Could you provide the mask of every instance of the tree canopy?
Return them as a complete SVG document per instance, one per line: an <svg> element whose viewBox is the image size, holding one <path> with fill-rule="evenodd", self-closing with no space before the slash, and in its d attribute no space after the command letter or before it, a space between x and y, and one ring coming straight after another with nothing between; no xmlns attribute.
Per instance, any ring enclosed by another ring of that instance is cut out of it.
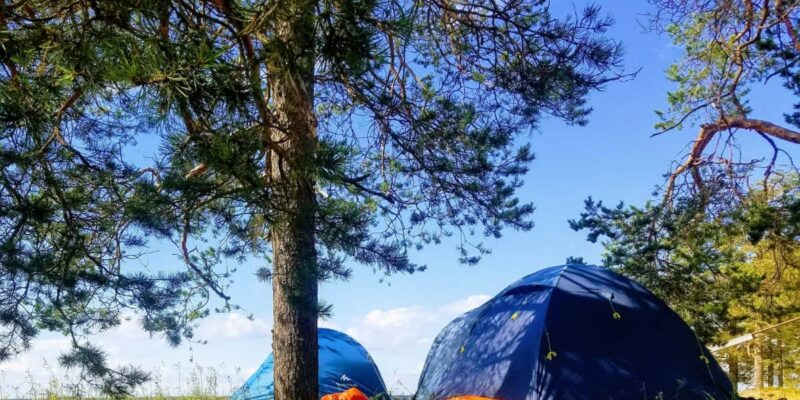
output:
<svg viewBox="0 0 800 400"><path fill-rule="evenodd" d="M764 84L778 84L794 94L800 94L798 63L800 59L800 42L795 27L800 17L800 5L797 1L741 0L732 1L710 0L675 1L671 0L650 0L654 8L650 23L651 28L667 33L682 50L681 56L667 71L667 76L677 87L667 94L668 106L657 112L660 120L656 125L657 135L688 127L700 125L698 135L690 144L688 154L671 170L664 191L665 196L669 198L677 191L702 189L706 181L723 180L731 187L737 186L743 191L753 170L763 172L766 178L784 162L794 167L794 161L784 147L800 144L800 113L800 103L785 107L785 121L769 121L752 117L759 112L758 105L750 102L753 89ZM756 135L763 139L770 151L760 159L749 159L740 148L742 135Z"/></svg>
<svg viewBox="0 0 800 400"><path fill-rule="evenodd" d="M300 400L316 396L315 336L318 311L316 281L349 275L352 263L368 265L380 273L415 272L425 268L409 259L408 251L454 235L459 238L462 262L474 263L485 249L472 235L500 236L502 227L529 229L533 207L514 196L533 153L520 137L547 114L574 124L585 124L590 110L585 96L620 76L620 44L604 36L612 21L591 6L569 18L553 18L546 1L258 0L22 0L0 4L0 317L0 361L25 350L40 330L61 332L72 337L73 349L60 360L109 393L120 395L147 378L141 370L107 365L104 352L90 343L91 334L117 326L126 312L138 312L143 330L164 335L173 345L192 335L192 322L206 315L215 296L231 307L226 289L230 276L221 259L263 259L258 276L274 284L276 391L279 397ZM168 262L152 271L133 262L158 241L173 242L186 268L175 268ZM157 142L159 147L145 158L136 155L137 144Z"/></svg>
<svg viewBox="0 0 800 400"><path fill-rule="evenodd" d="M695 196L680 198L674 207L655 200L642 207L620 205L608 207L590 198L580 218L569 222L574 230L587 230L589 242L604 241L603 264L633 278L652 290L674 308L695 330L701 339L710 342L719 342L800 312L800 303L793 302L797 292L799 264L796 258L800 249L800 196L797 175L775 180L768 184L769 190L752 191L741 201L732 199L728 193L720 193L718 205L724 200L736 204L717 207L715 212L702 212L706 201Z"/></svg>
<svg viewBox="0 0 800 400"><path fill-rule="evenodd" d="M752 117L759 105L750 102L752 89L758 84L778 83L785 89L796 94L798 78L796 67L800 54L800 42L795 31L800 3L793 1L650 0L653 10L649 17L649 27L669 36L681 51L680 56L666 71L667 78L676 84L667 95L668 106L657 112L656 136L696 126L700 133L688 146L688 155L670 168L663 186L656 189L657 197L642 206L624 206L608 207L591 199L586 201L584 214L569 224L576 230L587 230L589 241L604 240L604 263L640 281L674 306L705 340L720 340L745 329L740 317L764 315L773 303L759 311L751 309L762 302L753 298L768 286L761 280L782 275L774 271L796 268L791 256L798 241L797 169L791 156L782 146L800 143L795 105L786 108L784 121L766 121ZM755 135L764 140L771 152L762 158L748 159L745 155L759 154L742 148L741 135ZM780 315L797 311L774 309ZM783 258L767 254L778 249Z"/></svg>
<svg viewBox="0 0 800 400"><path fill-rule="evenodd" d="M658 119L653 136L674 135L688 128L697 128L697 136L686 146L687 152L670 166L662 185L654 191L654 198L642 205L618 204L612 208L590 198L586 200L584 213L569 223L573 229L587 231L587 240L604 244L603 264L639 281L672 306L693 328L700 340L717 344L741 334L755 331L798 314L798 271L800 203L798 173L791 151L800 141L798 104L786 104L783 120L767 120L756 117L765 111L752 94L758 87L768 85L773 90L798 94L800 47L796 29L800 13L798 1L722 0L650 0L653 9L646 27L667 35L680 50L680 55L665 73L675 87L667 93L667 105L656 112ZM767 336L729 353L726 362L733 381L741 382L748 373L759 384L779 379L766 369L795 356L786 350L800 339L787 332ZM755 361L749 365L742 364L745 353Z"/></svg>
<svg viewBox="0 0 800 400"><path fill-rule="evenodd" d="M586 208L579 218L570 222L574 230L587 230L589 241L602 240L604 247L603 264L642 283L673 307L692 327L700 340L710 343L722 343L737 336L758 331L800 315L800 186L797 174L789 174L779 178L775 176L760 189L751 190L744 198L736 199L724 192L711 203L716 206L708 209L708 200L695 196L677 198L674 205L664 203L660 197L642 207L626 206L607 207L590 199L586 201ZM761 334L755 341L716 354L727 366L732 381L745 382L748 376L759 389L763 384L776 385L792 372L796 373L796 347L800 342L795 325Z"/></svg>

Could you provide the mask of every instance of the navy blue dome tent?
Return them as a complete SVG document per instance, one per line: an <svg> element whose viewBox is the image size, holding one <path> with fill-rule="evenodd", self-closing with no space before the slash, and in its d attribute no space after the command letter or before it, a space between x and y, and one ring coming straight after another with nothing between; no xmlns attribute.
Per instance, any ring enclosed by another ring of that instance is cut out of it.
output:
<svg viewBox="0 0 800 400"><path fill-rule="evenodd" d="M731 399L733 391L731 383L712 356L682 319L664 303L642 286L610 270L593 266L572 264L544 269L525 277L508 287L486 303L451 322L436 338L427 358L420 380L415 400L446 399L459 397L511 400L568 400Z"/></svg>
<svg viewBox="0 0 800 400"><path fill-rule="evenodd" d="M388 399L387 390L377 367L364 347L348 335L332 329L320 328L318 333L319 353L319 385L320 397L327 394L338 393L354 387L358 389L370 398L383 399ZM272 400L274 396L273 356L271 352L266 360L244 384L232 394L231 400Z"/></svg>

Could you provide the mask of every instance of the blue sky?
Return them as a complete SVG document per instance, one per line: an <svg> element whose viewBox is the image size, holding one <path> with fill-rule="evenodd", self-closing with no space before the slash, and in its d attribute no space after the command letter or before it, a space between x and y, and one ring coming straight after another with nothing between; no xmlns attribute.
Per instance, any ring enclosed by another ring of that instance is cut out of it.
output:
<svg viewBox="0 0 800 400"><path fill-rule="evenodd" d="M534 229L528 232L506 231L503 238L485 242L493 251L476 267L458 265L455 244L446 242L413 255L415 260L430 266L426 272L409 276L382 277L356 265L352 281L325 283L321 288L321 297L334 305L334 316L323 324L350 333L372 353L389 386L400 391L414 391L417 378L435 334L454 317L474 307L516 279L544 267L560 264L569 256L582 256L591 263L600 262L601 246L586 242L584 233L571 231L566 220L577 217L588 195L607 202L644 203L675 159L680 159L697 130L691 128L650 139L656 118L653 110L665 107L666 92L673 87L663 72L680 54L680 50L667 37L643 32L640 25L648 8L647 2L611 1L603 9L618 21L609 35L622 40L626 49L625 66L630 71L642 69L634 80L610 85L606 91L590 97L594 111L587 127L570 127L559 121L549 119L527 137L537 155L518 197L535 204ZM198 337L209 342L172 349L160 337L150 338L130 322L97 338L110 354L112 361L137 365L155 372L166 388L174 393L185 389L195 367L213 368L220 378L218 388L222 393L236 385L261 363L270 350L271 287L253 278L256 262L240 266L231 291L234 301L245 309L240 313L212 316L198 326ZM42 365L56 366L56 355L68 346L64 337L45 335L35 341L33 350L14 360L0 365L0 398L25 390L30 379L46 386L48 378L62 376L56 367L50 372ZM751 101L757 118L779 120L792 100L791 95L776 87L755 88ZM150 258L153 264L173 263L177 269L183 266L169 249ZM741 143L756 155L763 146L759 141L746 139ZM571 2L554 5L556 10L571 11ZM252 312L254 321L244 318Z"/></svg>

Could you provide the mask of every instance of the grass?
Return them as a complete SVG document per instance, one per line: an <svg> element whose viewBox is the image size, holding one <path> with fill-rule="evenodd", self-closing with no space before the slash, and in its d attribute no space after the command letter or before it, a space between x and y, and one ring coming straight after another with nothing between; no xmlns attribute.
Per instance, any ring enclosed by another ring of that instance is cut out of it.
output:
<svg viewBox="0 0 800 400"><path fill-rule="evenodd" d="M136 390L130 400L226 400L233 391L241 386L247 377L244 372L237 368L234 374L226 374L221 371L230 369L221 364L218 368L201 366L193 363L190 368L176 364L169 366L163 365L150 373L152 379ZM41 374L35 375L29 370L23 382L13 386L7 384L7 377L0 364L0 399L53 400L108 400L108 398L79 383L77 379L64 376L63 371L54 369L45 362L37 371L46 373L44 379ZM408 396L397 396L393 400L409 400Z"/></svg>
<svg viewBox="0 0 800 400"><path fill-rule="evenodd" d="M178 364L168 367L163 365L157 370L151 372L151 381L137 389L132 400L227 400L229 394L239 387L246 378L238 368L234 375L225 375L219 369L226 370L223 364L219 368L199 366L195 364L188 370ZM39 371L46 370L49 377L43 381L41 377L37 380L29 370L25 383L12 387L5 384L5 374L0 367L0 399L27 399L34 400L87 399L100 400L104 397L79 385L73 380L63 377L63 373L54 370L45 363ZM746 390L739 393L741 397L769 400L800 400L800 388L769 388L760 390ZM396 396L394 400L406 400L407 396Z"/></svg>
<svg viewBox="0 0 800 400"><path fill-rule="evenodd" d="M784 388L765 388L767 389L755 390L746 390L739 393L740 396L766 400L777 400L781 399L790 400L800 400L800 389Z"/></svg>
<svg viewBox="0 0 800 400"><path fill-rule="evenodd" d="M237 376L223 375L215 368L195 365L190 369L177 370L177 375L181 378L175 379L162 368L151 372L151 380L144 385L136 389L133 398L147 400L218 400L227 399L229 394L241 385L244 379L237 369ZM4 382L6 377L4 372L0 369L0 399L19 399L42 400L71 399L101 399L106 398L85 385L80 384L75 377L65 377L63 371L55 371L46 364L42 367L47 371L47 378L35 377L31 371L27 372L24 382L12 386ZM171 371L172 375L176 375L176 371Z"/></svg>

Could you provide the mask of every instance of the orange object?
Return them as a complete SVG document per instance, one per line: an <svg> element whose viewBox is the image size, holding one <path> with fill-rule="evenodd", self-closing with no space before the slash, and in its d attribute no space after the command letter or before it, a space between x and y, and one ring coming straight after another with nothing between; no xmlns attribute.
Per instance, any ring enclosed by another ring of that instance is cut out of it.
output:
<svg viewBox="0 0 800 400"><path fill-rule="evenodd" d="M496 399L485 398L485 397L466 395L468 396L461 396L451 397L446 400L494 400Z"/></svg>
<svg viewBox="0 0 800 400"><path fill-rule="evenodd" d="M369 398L362 392L358 389L354 387L347 390L343 392L331 394L324 395L321 400L369 400Z"/></svg>

